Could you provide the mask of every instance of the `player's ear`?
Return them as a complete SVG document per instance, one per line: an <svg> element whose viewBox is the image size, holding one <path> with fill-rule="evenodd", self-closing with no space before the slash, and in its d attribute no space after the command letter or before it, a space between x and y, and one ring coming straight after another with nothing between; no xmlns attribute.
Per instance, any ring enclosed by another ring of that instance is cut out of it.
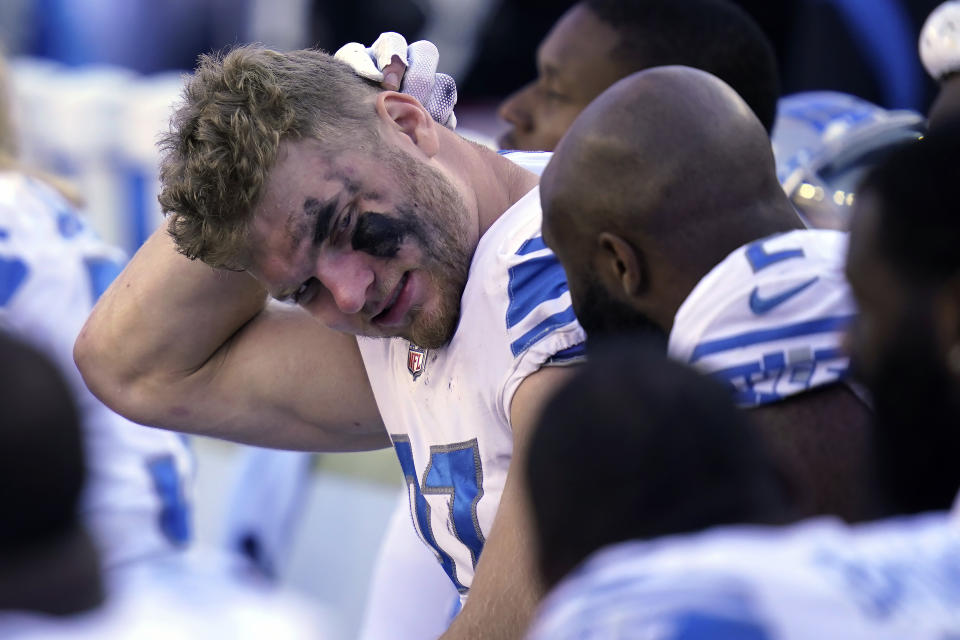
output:
<svg viewBox="0 0 960 640"><path fill-rule="evenodd" d="M433 157L439 150L439 142L435 128L435 124L428 112L417 99L409 95L392 91L381 91L377 96L375 105L378 116L390 125L394 130L407 138L428 157Z"/></svg>
<svg viewBox="0 0 960 640"><path fill-rule="evenodd" d="M601 263L600 268L606 271L605 277L614 279L617 284L627 298L632 298L641 294L645 291L648 278L645 262L641 253L628 240L609 232L602 232L598 235L597 240Z"/></svg>

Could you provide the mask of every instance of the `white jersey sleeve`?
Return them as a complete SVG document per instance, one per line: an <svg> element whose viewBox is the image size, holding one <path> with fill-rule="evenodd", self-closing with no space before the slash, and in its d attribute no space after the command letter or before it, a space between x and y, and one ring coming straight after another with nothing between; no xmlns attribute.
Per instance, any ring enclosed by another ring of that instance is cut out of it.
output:
<svg viewBox="0 0 960 640"><path fill-rule="evenodd" d="M83 514L95 537L107 567L178 547L189 539L188 479L192 461L180 435L133 424L106 408L87 389L72 359L73 344L97 297L121 270L124 255L101 241L68 202L46 184L17 172L0 173L0 326L41 349L58 364L73 389L80 410L88 460L88 479L82 505Z"/></svg>
<svg viewBox="0 0 960 640"><path fill-rule="evenodd" d="M842 231L802 230L772 236L739 248L707 274L692 291L676 314L668 345L670 356L730 385L738 405L745 407L759 406L845 379L850 362L841 348L844 331L855 316L855 304L843 271L848 237Z"/></svg>
<svg viewBox="0 0 960 640"><path fill-rule="evenodd" d="M459 326L449 344L441 349L424 350L402 339L358 339L365 366L383 419L392 438L407 483L415 527L462 594L467 592L485 539L495 515L513 451L510 406L515 391L525 378L545 365L572 362L583 357L585 334L575 319L563 268L542 241L538 188L534 189L503 214L479 240L462 298Z"/></svg>
<svg viewBox="0 0 960 640"><path fill-rule="evenodd" d="M846 640L944 640L960 636L960 533L942 512L889 520L851 528L832 520L815 520L788 527L723 527L696 534L614 545L597 552L546 596L528 640L571 640L578 638L684 640L808 640L812 638L842 638Z"/></svg>

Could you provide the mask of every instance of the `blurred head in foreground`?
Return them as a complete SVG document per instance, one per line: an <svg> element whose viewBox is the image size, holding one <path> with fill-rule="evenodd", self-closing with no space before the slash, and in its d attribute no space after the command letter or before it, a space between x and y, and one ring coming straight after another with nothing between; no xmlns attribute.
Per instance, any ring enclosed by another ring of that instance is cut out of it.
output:
<svg viewBox="0 0 960 640"><path fill-rule="evenodd" d="M862 185L854 208L847 272L861 311L850 338L855 371L871 390L876 409L878 454L881 480L895 512L912 512L949 507L960 485L960 465L955 464L960 447L960 233L960 223L954 190L960 178L960 127L956 123L942 126L918 142L897 150L870 173Z"/></svg>
<svg viewBox="0 0 960 640"><path fill-rule="evenodd" d="M55 614L69 614L93 608L103 600L98 561L91 541L82 526L77 511L85 476L84 455L78 415L70 390L55 365L37 351L0 332L0 405L4 414L0 429L0 483L3 487L5 517L0 525L0 609L34 611Z"/></svg>
<svg viewBox="0 0 960 640"><path fill-rule="evenodd" d="M549 402L540 418L529 447L527 478L541 577L549 588L593 552L611 543L696 531L719 524L781 522L791 505L781 479L743 414L732 406L728 392L718 384L665 357L658 348L642 341L612 342L599 350Z"/></svg>

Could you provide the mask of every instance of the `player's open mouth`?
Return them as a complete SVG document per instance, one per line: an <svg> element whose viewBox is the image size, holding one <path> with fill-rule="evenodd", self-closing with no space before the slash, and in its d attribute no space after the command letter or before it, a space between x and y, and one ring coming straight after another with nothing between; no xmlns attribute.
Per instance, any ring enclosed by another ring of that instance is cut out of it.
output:
<svg viewBox="0 0 960 640"><path fill-rule="evenodd" d="M409 280L410 272L403 273L403 275L388 301L381 311L371 319L374 324L387 327L401 324L405 317L406 313L410 306L412 295L411 286L409 286Z"/></svg>

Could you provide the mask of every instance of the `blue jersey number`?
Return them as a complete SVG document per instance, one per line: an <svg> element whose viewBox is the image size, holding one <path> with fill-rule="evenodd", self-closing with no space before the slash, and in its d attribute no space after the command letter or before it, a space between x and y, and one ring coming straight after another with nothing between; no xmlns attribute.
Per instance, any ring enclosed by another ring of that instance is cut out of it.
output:
<svg viewBox="0 0 960 640"><path fill-rule="evenodd" d="M29 270L25 263L17 258L5 258L0 255L0 307L6 306L20 287L26 280Z"/></svg>
<svg viewBox="0 0 960 640"><path fill-rule="evenodd" d="M6 306L27 279L30 269L26 262L17 256L4 257L0 255L0 306ZM91 295L94 303L123 269L123 265L109 258L97 257L86 257L83 262L88 273ZM58 214L58 229L64 238L69 239L77 235L83 227L82 221L69 211ZM0 227L0 241L10 238L10 231Z"/></svg>
<svg viewBox="0 0 960 640"><path fill-rule="evenodd" d="M189 508L184 495L178 471L173 456L169 455L164 455L148 461L147 469L153 481L154 486L161 503L161 508L158 518L159 527L166 540L175 545L181 545L187 543L190 538L190 525Z"/></svg>
<svg viewBox="0 0 960 640"><path fill-rule="evenodd" d="M484 542L477 515L477 505L483 494L481 465L477 439L455 444L431 447L430 461L423 475L422 483L418 482L411 445L406 436L393 436L394 445L409 489L413 491L413 511L417 528L422 538L435 552L443 568L461 593L468 589L458 580L454 561L436 542L431 525L431 509L423 494L441 494L449 496L448 502L452 529L460 543L468 548L474 568L478 561Z"/></svg>
<svg viewBox="0 0 960 640"><path fill-rule="evenodd" d="M746 257L755 273L771 265L781 261L797 257L801 258L805 255L802 249L787 249L772 253L767 253L764 247L765 243L774 238L768 237L750 244L745 251Z"/></svg>

